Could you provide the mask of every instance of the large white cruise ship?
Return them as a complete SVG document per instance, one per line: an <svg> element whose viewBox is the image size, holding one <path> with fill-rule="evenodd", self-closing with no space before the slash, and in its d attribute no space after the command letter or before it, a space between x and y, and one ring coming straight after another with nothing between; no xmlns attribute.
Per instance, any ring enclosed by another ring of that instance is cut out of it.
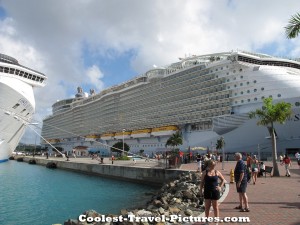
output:
<svg viewBox="0 0 300 225"><path fill-rule="evenodd" d="M45 85L46 75L26 67L19 64L17 60L9 56L0 53L0 105L1 109L0 114L0 162L6 161L18 144L25 130L26 125L29 123L35 110L35 101L33 91L33 87Z"/></svg>
<svg viewBox="0 0 300 225"><path fill-rule="evenodd" d="M51 148L49 144L70 152L75 146L84 146L104 150L118 141L123 140L130 146L131 151L138 151L142 149L146 152L164 151L167 140L175 131L181 131L183 138L183 145L178 147L183 150L199 147L214 149L217 139L223 136L225 140L225 152L239 151L244 152L271 152L270 135L265 127L258 127L255 120L248 117L249 112L261 107L264 98L272 97L275 102L284 101L292 104L293 114L285 125L275 125L279 152L300 150L300 61L279 58L264 54L251 53L243 51L232 51L205 55L187 57L166 67L154 68L133 79L118 85L111 87L96 94L92 91L89 96L78 87L78 93L75 98L62 100L53 104L53 115L44 119L43 124L42 135L48 140L42 144Z"/></svg>

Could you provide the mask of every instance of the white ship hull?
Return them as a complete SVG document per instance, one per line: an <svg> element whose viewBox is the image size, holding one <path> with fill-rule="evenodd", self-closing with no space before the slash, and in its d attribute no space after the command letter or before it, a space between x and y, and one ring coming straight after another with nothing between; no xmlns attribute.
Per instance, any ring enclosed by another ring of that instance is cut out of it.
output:
<svg viewBox="0 0 300 225"><path fill-rule="evenodd" d="M0 126L0 162L7 161L17 146L25 131L26 126L30 121L35 109L35 103L33 91L33 86L44 86L43 81L44 83L45 76L38 72L25 67L18 64L16 60L8 56L0 54Z"/></svg>
<svg viewBox="0 0 300 225"><path fill-rule="evenodd" d="M31 109L29 114L22 119L29 121L34 111L35 101L34 103L33 91L31 86L21 81L15 79L4 77L0 77L0 102L1 108L0 131L0 138L1 142L0 147L0 161L6 161L9 157L14 149L15 149L24 133L26 127L23 120L17 115L20 113L20 108L15 109L11 108L17 103L27 101L26 107Z"/></svg>

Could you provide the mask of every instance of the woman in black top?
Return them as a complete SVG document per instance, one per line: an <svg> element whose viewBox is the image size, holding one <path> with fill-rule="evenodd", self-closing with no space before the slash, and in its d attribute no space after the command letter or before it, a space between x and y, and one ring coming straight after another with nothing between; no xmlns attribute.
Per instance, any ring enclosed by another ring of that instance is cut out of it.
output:
<svg viewBox="0 0 300 225"><path fill-rule="evenodd" d="M216 163L212 160L207 161L207 167L206 171L203 171L201 179L200 192L201 195L203 195L202 191L204 186L205 211L205 216L207 217L209 216L209 212L211 205L213 206L214 214L215 217L219 217L219 214L218 201L220 197L220 193L225 183L225 180L223 176L219 171L215 170ZM219 186L218 179L222 180Z"/></svg>

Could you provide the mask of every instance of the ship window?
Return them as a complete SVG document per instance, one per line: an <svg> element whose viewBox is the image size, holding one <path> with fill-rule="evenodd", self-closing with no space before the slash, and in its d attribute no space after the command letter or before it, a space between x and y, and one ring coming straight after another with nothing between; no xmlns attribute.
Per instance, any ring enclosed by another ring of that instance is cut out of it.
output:
<svg viewBox="0 0 300 225"><path fill-rule="evenodd" d="M243 83L240 83L240 86L243 86Z"/></svg>
<svg viewBox="0 0 300 225"><path fill-rule="evenodd" d="M281 97L281 94L276 95L279 97Z"/></svg>
<svg viewBox="0 0 300 225"><path fill-rule="evenodd" d="M237 96L237 93L235 93L235 96Z"/></svg>
<svg viewBox="0 0 300 225"><path fill-rule="evenodd" d="M12 108L16 109L20 104L18 103L16 103Z"/></svg>
<svg viewBox="0 0 300 225"><path fill-rule="evenodd" d="M254 92L257 92L257 89L254 89Z"/></svg>
<svg viewBox="0 0 300 225"><path fill-rule="evenodd" d="M248 103L249 102L252 100L248 99Z"/></svg>
<svg viewBox="0 0 300 225"><path fill-rule="evenodd" d="M233 70L233 73L236 73L236 70Z"/></svg>
<svg viewBox="0 0 300 225"><path fill-rule="evenodd" d="M227 82L231 81L229 80L231 79L227 79Z"/></svg>
<svg viewBox="0 0 300 225"><path fill-rule="evenodd" d="M31 79L32 78L32 74L29 74L28 78Z"/></svg>
<svg viewBox="0 0 300 225"><path fill-rule="evenodd" d="M243 91L242 91L239 93L243 94Z"/></svg>
<svg viewBox="0 0 300 225"><path fill-rule="evenodd" d="M240 69L240 73L242 70L243 69Z"/></svg>
<svg viewBox="0 0 300 225"><path fill-rule="evenodd" d="M241 100L241 103L244 103L244 100Z"/></svg>
<svg viewBox="0 0 300 225"><path fill-rule="evenodd" d="M261 99L264 99L266 97L262 96Z"/></svg>
<svg viewBox="0 0 300 225"><path fill-rule="evenodd" d="M235 101L235 104L237 104L237 101Z"/></svg>
<svg viewBox="0 0 300 225"><path fill-rule="evenodd" d="M300 102L295 102L295 106L299 107L300 106Z"/></svg>
<svg viewBox="0 0 300 225"><path fill-rule="evenodd" d="M27 78L28 77L28 73L26 71L24 77Z"/></svg>
<svg viewBox="0 0 300 225"><path fill-rule="evenodd" d="M250 90L247 90L247 93L250 93Z"/></svg>
<svg viewBox="0 0 300 225"><path fill-rule="evenodd" d="M230 86L228 86L227 89L230 89Z"/></svg>
<svg viewBox="0 0 300 225"><path fill-rule="evenodd" d="M264 88L264 87L262 87L261 89L263 92Z"/></svg>
<svg viewBox="0 0 300 225"><path fill-rule="evenodd" d="M25 109L24 109L20 112L22 113L27 110Z"/></svg>
<svg viewBox="0 0 300 225"><path fill-rule="evenodd" d="M15 74L18 75L20 71L18 69L17 71L16 69Z"/></svg>
<svg viewBox="0 0 300 225"><path fill-rule="evenodd" d="M7 73L9 72L9 68L8 67L4 67L4 72Z"/></svg>
<svg viewBox="0 0 300 225"><path fill-rule="evenodd" d="M272 95L269 95L269 98L272 98Z"/></svg>
<svg viewBox="0 0 300 225"><path fill-rule="evenodd" d="M258 81L255 80L252 82L256 83Z"/></svg>
<svg viewBox="0 0 300 225"><path fill-rule="evenodd" d="M257 101L257 98L254 98L254 101Z"/></svg>
<svg viewBox="0 0 300 225"><path fill-rule="evenodd" d="M20 74L18 75L23 76L24 75L24 71L20 71Z"/></svg>
<svg viewBox="0 0 300 225"><path fill-rule="evenodd" d="M221 70L223 70L223 67L221 67Z"/></svg>
<svg viewBox="0 0 300 225"><path fill-rule="evenodd" d="M229 75L229 72L227 72L226 75Z"/></svg>
<svg viewBox="0 0 300 225"><path fill-rule="evenodd" d="M251 83L248 81L247 84L248 85Z"/></svg>
<svg viewBox="0 0 300 225"><path fill-rule="evenodd" d="M241 79L243 79L243 76L240 76Z"/></svg>
<svg viewBox="0 0 300 225"><path fill-rule="evenodd" d="M236 80L236 77L234 77L234 80Z"/></svg>
<svg viewBox="0 0 300 225"><path fill-rule="evenodd" d="M10 74L14 74L15 69L14 68L10 68Z"/></svg>

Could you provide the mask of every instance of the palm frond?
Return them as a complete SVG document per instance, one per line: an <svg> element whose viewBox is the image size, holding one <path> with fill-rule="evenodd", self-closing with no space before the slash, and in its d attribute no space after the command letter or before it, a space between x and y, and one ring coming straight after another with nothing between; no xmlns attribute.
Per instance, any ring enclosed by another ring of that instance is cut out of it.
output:
<svg viewBox="0 0 300 225"><path fill-rule="evenodd" d="M300 31L300 13L296 13L298 14L293 15L289 21L289 23L285 28L285 32L288 39L291 39L297 37Z"/></svg>

